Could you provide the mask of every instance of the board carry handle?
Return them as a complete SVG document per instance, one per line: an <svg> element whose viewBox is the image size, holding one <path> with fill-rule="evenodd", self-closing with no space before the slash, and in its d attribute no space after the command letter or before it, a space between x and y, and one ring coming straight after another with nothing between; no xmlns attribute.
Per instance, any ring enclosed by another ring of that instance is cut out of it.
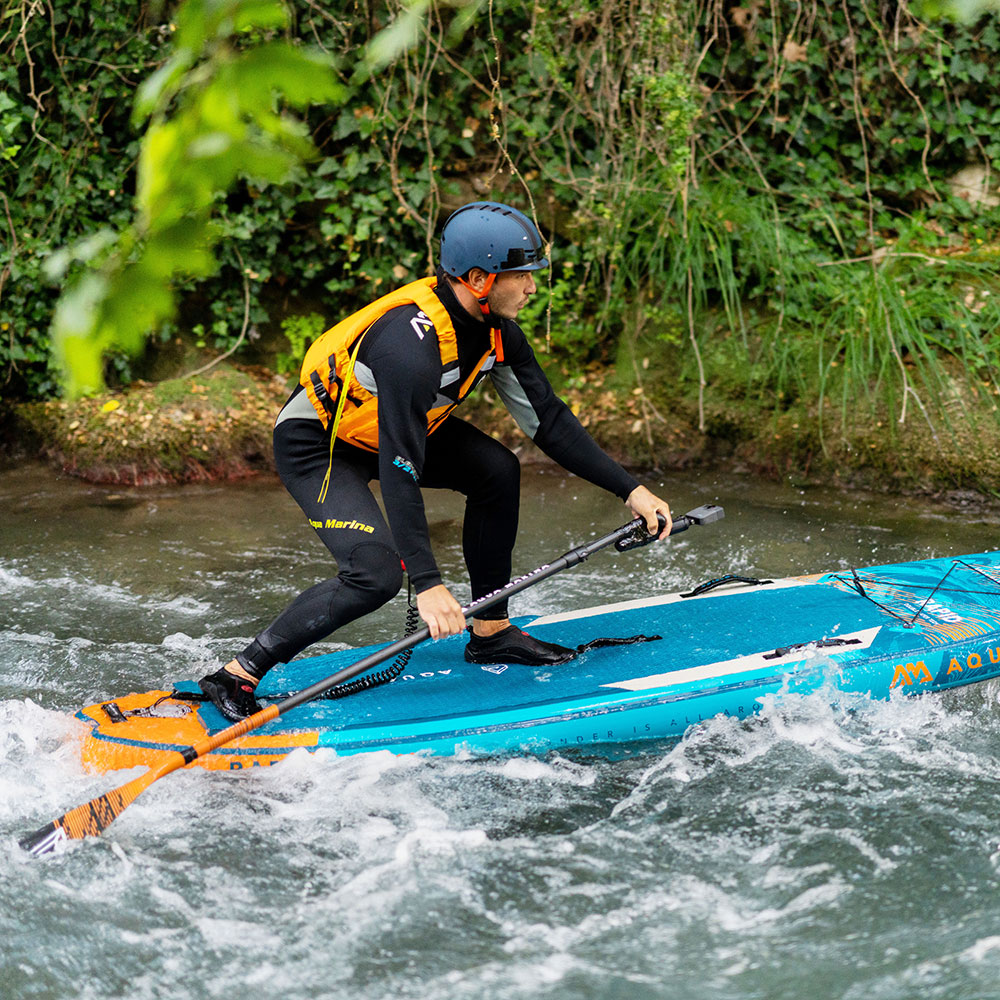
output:
<svg viewBox="0 0 1000 1000"><path fill-rule="evenodd" d="M343 683L431 637L429 628L425 626L411 635L400 639L277 703L271 705L223 730L171 755L157 767L119 787L73 809L20 840L20 847L35 857L50 855L65 841L99 835L144 791L157 780L188 765L227 744L261 727L302 704L317 698L330 688ZM573 548L552 562L539 567L461 609L466 619L566 569L579 564L601 549L624 540L634 540L621 551L647 544L655 537L646 530L644 519L640 516L599 539ZM705 524L723 518L723 508L706 504L674 520L671 535L685 530L693 524Z"/></svg>

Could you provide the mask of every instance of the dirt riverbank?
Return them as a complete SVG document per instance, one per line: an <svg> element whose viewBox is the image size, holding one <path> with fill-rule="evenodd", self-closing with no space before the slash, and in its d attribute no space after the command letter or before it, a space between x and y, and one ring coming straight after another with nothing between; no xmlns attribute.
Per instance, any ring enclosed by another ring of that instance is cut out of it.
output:
<svg viewBox="0 0 1000 1000"><path fill-rule="evenodd" d="M891 417L859 421L849 432L825 430L822 415L805 407L775 413L738 401L712 400L700 408L696 396L650 379L640 386L622 387L612 368L595 368L563 386L559 392L602 446L627 466L641 471L717 468L808 484L819 483L875 488L890 493L996 497L1000 491L1000 441L992 420L977 426L953 421L943 433L913 419L903 425ZM22 404L8 411L5 420L7 461L41 457L69 473L92 482L132 485L239 478L272 470L271 426L294 381L262 368L222 366L197 377L142 384L91 399ZM464 403L460 413L514 449L524 462L548 461L521 433L488 386Z"/></svg>

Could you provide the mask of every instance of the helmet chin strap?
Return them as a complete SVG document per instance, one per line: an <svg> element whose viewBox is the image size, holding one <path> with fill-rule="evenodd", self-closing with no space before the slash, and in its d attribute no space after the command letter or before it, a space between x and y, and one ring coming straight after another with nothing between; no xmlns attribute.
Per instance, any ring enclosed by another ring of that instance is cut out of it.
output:
<svg viewBox="0 0 1000 1000"><path fill-rule="evenodd" d="M488 296L496 278L496 273L488 273L483 287L479 292L467 281L463 278L459 277L457 279L468 291L474 295L479 305L481 311L485 319L489 319L490 311L488 300Z"/></svg>

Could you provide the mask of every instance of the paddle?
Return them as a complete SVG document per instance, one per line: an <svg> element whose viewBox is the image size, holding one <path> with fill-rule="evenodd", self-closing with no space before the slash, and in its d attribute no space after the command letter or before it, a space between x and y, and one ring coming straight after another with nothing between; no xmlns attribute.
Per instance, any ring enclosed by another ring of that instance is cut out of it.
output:
<svg viewBox="0 0 1000 1000"><path fill-rule="evenodd" d="M347 681L429 638L429 628L424 628L361 659L332 675L179 752L155 769L68 812L19 841L22 848L37 857L51 854L62 841L99 835L144 791L156 781L277 718L294 708L319 696L330 688ZM656 537L647 532L643 518L637 518L600 539L572 549L551 563L543 565L462 609L464 616L468 618L564 570L580 563L596 552L612 544L621 552L647 544ZM679 533L694 524L706 524L723 518L723 507L705 504L673 520L671 534Z"/></svg>

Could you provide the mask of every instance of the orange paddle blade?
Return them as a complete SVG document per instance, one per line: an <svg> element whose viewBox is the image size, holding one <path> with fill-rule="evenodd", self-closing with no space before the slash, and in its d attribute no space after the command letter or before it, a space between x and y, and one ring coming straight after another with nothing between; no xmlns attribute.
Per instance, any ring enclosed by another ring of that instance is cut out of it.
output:
<svg viewBox="0 0 1000 1000"><path fill-rule="evenodd" d="M20 847L37 857L53 853L60 843L66 840L99 835L141 793L161 775L158 771L151 771L72 810L38 830L20 840ZM183 766L183 759L178 755L179 761L178 766Z"/></svg>
<svg viewBox="0 0 1000 1000"><path fill-rule="evenodd" d="M202 756L263 725L280 715L279 706L272 705L211 737L202 740L182 752L178 752L157 768L72 810L19 841L21 847L36 857L52 854L62 841L100 835L143 791L158 779L183 767Z"/></svg>

